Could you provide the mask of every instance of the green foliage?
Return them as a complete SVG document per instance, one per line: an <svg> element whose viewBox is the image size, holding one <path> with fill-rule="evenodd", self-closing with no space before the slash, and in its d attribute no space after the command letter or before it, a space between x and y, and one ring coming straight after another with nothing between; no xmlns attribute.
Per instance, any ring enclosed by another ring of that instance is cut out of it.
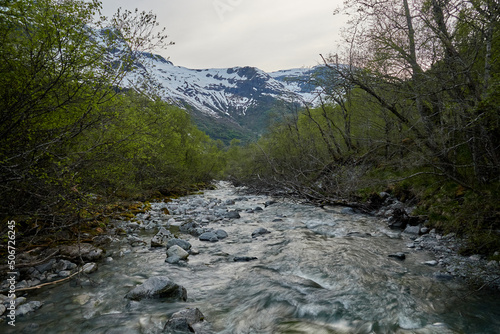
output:
<svg viewBox="0 0 500 334"><path fill-rule="evenodd" d="M154 98L152 92L121 92L117 87L128 69L138 63L137 52L164 42L164 35L148 35L157 24L154 15L128 12L116 15L112 22L115 26L106 30L93 29L106 23L95 16L102 5L97 1L18 0L6 3L0 11L0 171L0 216L2 220L15 218L19 223L19 235L50 234L92 221L103 211L100 206L117 197L146 197L158 192L169 193L190 189L192 185L206 184L219 175L224 163L220 149L221 144L213 141L194 126L186 112Z"/></svg>
<svg viewBox="0 0 500 334"><path fill-rule="evenodd" d="M369 199L374 192L389 191L402 200L419 205L418 213L429 218L428 224L448 232L452 231L469 238L469 247L463 251L487 253L498 249L500 219L498 202L500 175L500 75L500 30L498 6L489 1L473 1L463 6L455 2L423 1L383 1L345 1L346 11L353 15L352 28L346 30L346 40L351 41L343 55L338 55L349 65L327 65L327 71L316 78L327 95L319 108L301 110L275 125L258 142L230 154L240 161L229 161L231 177L244 183L259 188L274 187L322 202L343 202L360 198ZM330 64L338 63L334 56Z"/></svg>

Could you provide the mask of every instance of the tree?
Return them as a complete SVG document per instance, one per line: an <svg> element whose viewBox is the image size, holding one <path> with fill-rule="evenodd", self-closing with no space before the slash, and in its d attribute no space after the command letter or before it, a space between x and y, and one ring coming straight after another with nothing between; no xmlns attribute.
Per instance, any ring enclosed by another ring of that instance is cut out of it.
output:
<svg viewBox="0 0 500 334"><path fill-rule="evenodd" d="M499 51L493 47L493 35L498 34L498 24L493 21L498 16L498 6L492 2L446 1L433 0L409 2L405 0L401 2L391 0L377 1L354 1L347 1L345 9L354 14L345 36L350 43L343 60L350 66L339 69L332 66L332 71L336 71L349 83L365 91L397 119L398 123L417 144L420 152L436 172L469 188L478 189L479 184L498 179L499 165L498 154L499 148L497 123L491 121L495 113L479 111L479 106L484 105L484 99L492 89L490 81L490 68L498 66L498 59L491 56Z"/></svg>
<svg viewBox="0 0 500 334"><path fill-rule="evenodd" d="M32 220L71 220L87 199L78 189L80 175L87 166L91 151L102 149L103 144L85 145L85 150L78 150L91 134L107 131L102 125L120 117L120 111L112 106L120 84L129 69L140 61L137 54L166 40L163 32L154 36L152 28L158 25L153 14L141 14L124 16L116 15L111 22L118 26L102 29L109 24L104 18L97 16L102 4L98 1L68 0L64 1L46 0L16 0L2 3L0 14L0 143L0 195L1 199L0 214L4 217L23 217L30 216ZM61 214L55 218L55 211Z"/></svg>

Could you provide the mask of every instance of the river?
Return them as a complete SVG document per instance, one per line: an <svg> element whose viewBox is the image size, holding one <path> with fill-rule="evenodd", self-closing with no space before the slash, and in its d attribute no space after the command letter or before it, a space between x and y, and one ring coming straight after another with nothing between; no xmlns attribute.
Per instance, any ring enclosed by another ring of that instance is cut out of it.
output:
<svg viewBox="0 0 500 334"><path fill-rule="evenodd" d="M316 207L282 199L267 207L263 204L272 198L238 193L235 188L226 183L220 183L217 189L186 197L169 204L170 211L183 210L183 220L209 213L215 216L217 208L239 211L241 218L210 221L209 226L227 231L228 237L216 243L199 241L197 237L185 234L179 236L190 242L199 254L190 256L186 264L174 265L165 263L165 249L146 246L132 247L122 241L112 243L106 254L114 259L99 264L99 270L90 275L91 280L82 285L69 282L45 288L30 294L30 299L43 301L44 305L34 313L16 319L15 333L162 333L163 326L171 314L186 307L199 307L215 333L500 333L500 295L485 291L472 291L458 280L438 280L435 274L440 268L422 264L435 258L432 253L407 248L409 238L386 227L386 223L375 217L349 212L339 207ZM152 276L166 276L187 289L187 302L152 300L132 302L123 297L135 286ZM258 259L248 262L234 262L234 256L250 256ZM252 232L261 227L272 233L252 238ZM387 256L397 252L406 252L406 259L402 261ZM139 236L145 240L151 239L155 231L141 231ZM190 211L191 202L206 205ZM236 199L235 204L222 205L226 200ZM5 324L0 324L0 332L6 328ZM249 211L261 206L261 211ZM207 202L219 205L206 206Z"/></svg>

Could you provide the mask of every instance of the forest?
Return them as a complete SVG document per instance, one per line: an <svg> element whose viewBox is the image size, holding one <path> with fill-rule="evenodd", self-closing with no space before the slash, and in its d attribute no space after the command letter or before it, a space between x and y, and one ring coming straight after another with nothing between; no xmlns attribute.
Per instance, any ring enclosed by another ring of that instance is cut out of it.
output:
<svg viewBox="0 0 500 334"><path fill-rule="evenodd" d="M328 203L356 206L368 210L380 192L385 191L416 207L415 213L427 226L468 237L469 242L462 252L490 254L500 251L500 19L500 5L494 0L347 1L335 14L350 13L350 21L344 32L344 44L337 54L323 56L326 70L313 79L323 90L321 105L293 108L275 119L264 136L245 146L233 140L228 148L220 141L213 140L195 126L187 112L161 100L149 82L136 82L133 89L120 88L129 70L147 60L143 55L171 44L164 30L159 30L154 13L119 11L111 18L100 17L100 1L2 0L0 4L0 216L2 220L1 238L6 238L7 221L17 221L17 234L27 245L46 244L79 238L81 231L103 231L117 210L130 210L133 202L184 194L210 185L211 181L224 178L253 189L265 189L307 198L319 204Z"/></svg>
<svg viewBox="0 0 500 334"><path fill-rule="evenodd" d="M370 212L370 205L380 203L379 192L385 191L416 207L415 215L424 223L445 233L457 233L469 241L463 253L494 254L500 250L500 43L499 3L491 0L451 1L432 0L418 1L349 1L336 13L349 12L351 18L344 32L344 48L337 54L323 57L327 71L314 79L324 92L321 107L292 111L274 124L260 140L243 148L233 145L229 150L238 158L229 161L229 174L234 180L257 189L279 189L319 203L335 203L339 204L366 203L360 208Z"/></svg>
<svg viewBox="0 0 500 334"><path fill-rule="evenodd" d="M120 88L128 70L146 60L140 55L169 44L163 31L153 33L158 24L153 13L120 11L111 19L99 17L101 2L36 0L17 1L1 1L0 26L0 208L2 223L2 238L6 238L7 221L16 221L17 241L25 243L19 248L75 239L83 229L95 232L104 230L115 211L128 209L133 200L144 200L187 192L209 184L222 169L220 145L194 126L187 112L160 100L146 82L138 82L134 89Z"/></svg>

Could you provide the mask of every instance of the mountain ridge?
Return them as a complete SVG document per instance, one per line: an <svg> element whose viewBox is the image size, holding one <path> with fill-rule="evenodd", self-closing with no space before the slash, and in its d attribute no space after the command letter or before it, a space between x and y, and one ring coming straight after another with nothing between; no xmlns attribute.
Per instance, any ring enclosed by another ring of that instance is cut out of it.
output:
<svg viewBox="0 0 500 334"><path fill-rule="evenodd" d="M250 136L262 134L269 120L266 114L277 108L286 108L282 105L315 105L322 90L315 83L315 79L325 67L321 65L310 68L298 68L281 70L268 73L255 67L248 66L224 68L192 69L175 65L170 61L159 55L145 53L141 56L148 59L145 64L138 66L127 75L128 83L137 82L148 80L154 83L155 90L162 99L188 110L198 122L211 122L222 123L231 128L247 132ZM216 133L208 133L213 137L221 136Z"/></svg>

